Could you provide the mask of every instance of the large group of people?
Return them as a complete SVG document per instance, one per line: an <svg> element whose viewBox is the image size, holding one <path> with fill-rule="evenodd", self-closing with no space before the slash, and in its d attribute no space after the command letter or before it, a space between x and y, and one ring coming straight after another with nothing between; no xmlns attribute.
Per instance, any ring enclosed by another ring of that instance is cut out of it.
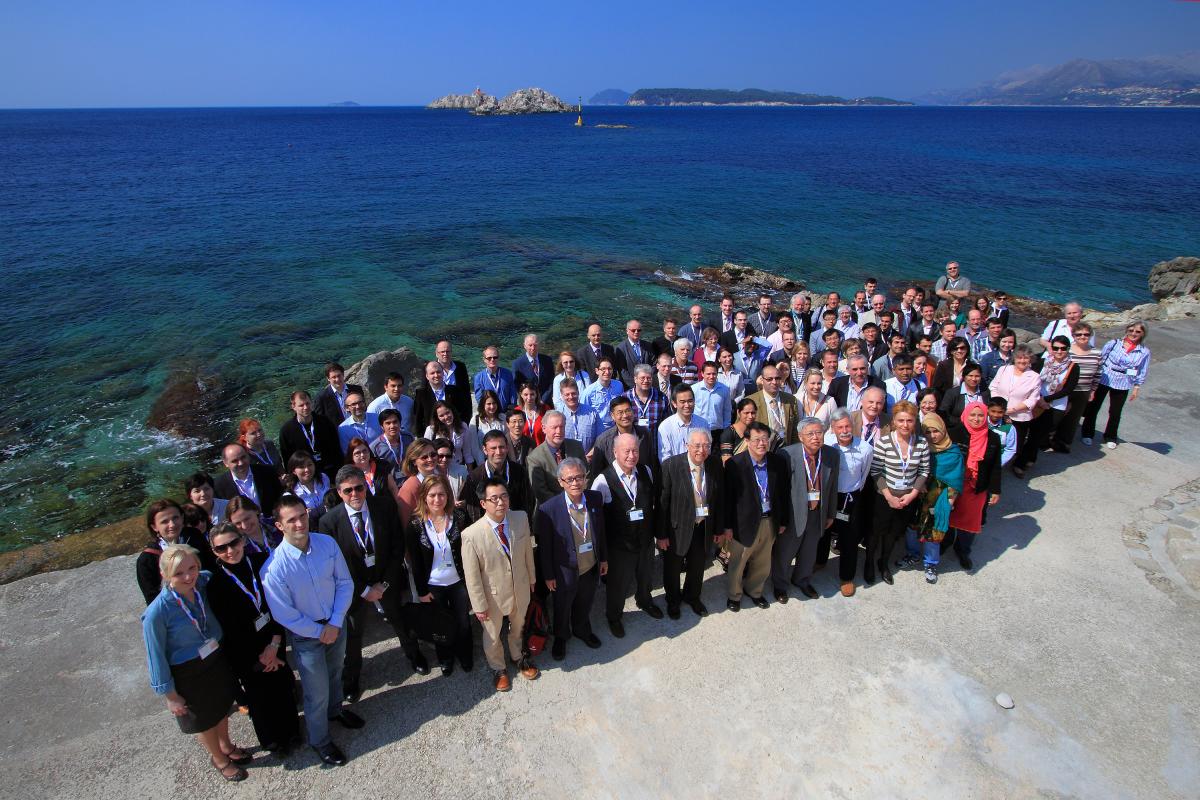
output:
<svg viewBox="0 0 1200 800"><path fill-rule="evenodd" d="M600 593L608 635L623 638L626 600L651 619L710 614L700 595L706 566L721 563L728 611L822 596L813 582L835 554L839 592L852 598L859 582L893 584L898 569L923 568L926 582L936 585L942 556L951 549L964 571L973 571L972 550L1007 471L1023 479L1042 454L1093 445L1099 412L1109 402L1104 443L1116 447L1123 405L1136 397L1148 374L1147 325L1137 321L1099 348L1074 302L1042 332L1040 356L1016 339L1003 293L973 296L971 283L952 261L932 291L907 286L893 309L872 279L846 303L833 291L817 305L802 291L777 310L774 296L762 294L748 311L724 296L708 322L702 305L691 306L684 323L669 317L655 339L630 319L619 342L607 342L601 324L591 324L581 345L547 357L536 334L527 335L511 368L500 365L500 346L488 345L473 376L447 341L438 342L420 385L405 394L405 376L392 373L374 398L330 362L319 394L296 390L275 444L256 419L242 420L215 477L200 471L185 482L182 503L164 497L146 508L149 542L137 560L136 579L148 605L142 620L151 681L184 731L197 735L223 779L242 780L251 754L230 740L227 716L235 702L248 712L261 748L283 756L303 740L295 695L297 674L306 740L327 765L346 763L330 727L359 728L366 723L350 709L362 693L364 633L370 625L386 624L415 674L429 674L428 644L442 675L473 670L475 621L494 690L509 691L514 677L538 678L535 639L549 638L551 658L562 660L572 640L601 648L592 615ZM653 596L660 559L665 612Z"/></svg>

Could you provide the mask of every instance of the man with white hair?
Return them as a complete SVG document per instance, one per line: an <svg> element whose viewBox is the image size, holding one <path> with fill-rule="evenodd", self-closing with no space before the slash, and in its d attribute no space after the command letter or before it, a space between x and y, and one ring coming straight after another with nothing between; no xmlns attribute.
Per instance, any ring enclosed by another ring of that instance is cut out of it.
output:
<svg viewBox="0 0 1200 800"><path fill-rule="evenodd" d="M1045 350L1049 353L1051 340L1056 336L1063 335L1069 339L1073 339L1073 331L1076 324L1081 320L1083 310L1080 303L1072 301L1065 304L1063 308L1063 318L1055 320L1048 324L1044 330L1039 340ZM1089 347L1095 347L1094 335L1089 338Z"/></svg>
<svg viewBox="0 0 1200 800"><path fill-rule="evenodd" d="M872 322L878 325L880 321L879 316L885 310L886 302L886 297L882 294L876 294L871 297L869 310L858 314L858 323L861 327L868 323Z"/></svg>
<svg viewBox="0 0 1200 800"><path fill-rule="evenodd" d="M693 430L689 435L686 453L671 457L662 466L662 484L657 506L657 545L663 553L663 580L668 617L679 619L681 602L686 602L699 617L707 616L708 611L700 599L708 544L720 533L723 517L723 474L720 456L712 452L712 437L707 431ZM680 573L686 574L681 592Z"/></svg>
<svg viewBox="0 0 1200 800"><path fill-rule="evenodd" d="M946 274L940 277L935 285L935 295L944 302L948 304L951 299L957 298L961 300L969 296L971 289L971 280L960 274L960 264L956 261L949 261L946 266Z"/></svg>
<svg viewBox="0 0 1200 800"><path fill-rule="evenodd" d="M554 365L549 357L539 352L539 337L531 333L525 336L523 342L524 354L513 362L512 369L519 393L520 386L527 384L535 386L543 403L548 402L553 383L554 373Z"/></svg>
<svg viewBox="0 0 1200 800"><path fill-rule="evenodd" d="M798 341L808 342L813 326L811 315L811 300L807 294L800 292L791 296L789 314L793 321L793 328L796 333Z"/></svg>
<svg viewBox="0 0 1200 800"><path fill-rule="evenodd" d="M786 531L777 538L773 546L771 576L776 600L782 604L788 601L787 586L789 582L811 600L820 596L811 583L819 541L833 524L835 516L840 458L837 449L823 445L824 423L816 417L806 417L798 424L800 443L787 446L780 451L787 465L790 478L791 518Z"/></svg>

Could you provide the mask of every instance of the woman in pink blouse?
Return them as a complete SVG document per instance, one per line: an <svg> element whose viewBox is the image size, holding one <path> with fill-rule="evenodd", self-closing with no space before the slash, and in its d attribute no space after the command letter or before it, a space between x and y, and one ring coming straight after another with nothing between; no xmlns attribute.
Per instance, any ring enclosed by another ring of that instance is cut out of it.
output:
<svg viewBox="0 0 1200 800"><path fill-rule="evenodd" d="M1028 346L1022 345L1013 350L1013 363L1000 368L989 388L992 397L1004 397L1008 404L1007 414L1017 434L1018 442L1018 452L1023 447L1031 427L1033 414L1041 395L1041 384L1039 372L1031 369L1032 352ZM1024 478L1024 469L1017 465L1014 459L1013 473L1019 478Z"/></svg>

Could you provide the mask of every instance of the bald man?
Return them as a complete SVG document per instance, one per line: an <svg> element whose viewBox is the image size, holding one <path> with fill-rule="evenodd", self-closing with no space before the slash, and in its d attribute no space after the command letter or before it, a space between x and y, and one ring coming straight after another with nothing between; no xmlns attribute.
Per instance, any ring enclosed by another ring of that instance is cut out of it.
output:
<svg viewBox="0 0 1200 800"><path fill-rule="evenodd" d="M251 464L249 455L242 445L234 443L224 447L222 460L227 471L217 475L214 481L214 494L218 499L228 500L240 495L252 501L261 509L272 510L282 493L282 487L273 469L261 465Z"/></svg>

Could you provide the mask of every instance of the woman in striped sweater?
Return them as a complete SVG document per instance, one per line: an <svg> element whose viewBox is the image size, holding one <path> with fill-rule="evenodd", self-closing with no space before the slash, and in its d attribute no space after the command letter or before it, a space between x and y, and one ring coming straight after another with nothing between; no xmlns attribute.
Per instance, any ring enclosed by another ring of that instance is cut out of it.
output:
<svg viewBox="0 0 1200 800"><path fill-rule="evenodd" d="M1069 352L1070 359L1076 366L1078 378L1074 388L1069 397L1066 413L1059 423L1051 439L1050 445L1056 452L1069 453L1083 414L1094 393L1099 380L1101 352L1090 344L1094 332L1092 326L1085 322L1078 322L1072 330L1072 342Z"/></svg>
<svg viewBox="0 0 1200 800"><path fill-rule="evenodd" d="M910 401L899 401L892 408L892 430L889 435L876 437L870 476L875 480L878 493L875 507L874 530L877 552L868 555L863 578L869 585L874 579L874 571L869 575L865 572L872 567L871 555L882 579L891 586L894 582L890 566L892 553L898 540L903 538L918 509L917 502L930 476L931 468L929 441L917 433L918 409Z"/></svg>

